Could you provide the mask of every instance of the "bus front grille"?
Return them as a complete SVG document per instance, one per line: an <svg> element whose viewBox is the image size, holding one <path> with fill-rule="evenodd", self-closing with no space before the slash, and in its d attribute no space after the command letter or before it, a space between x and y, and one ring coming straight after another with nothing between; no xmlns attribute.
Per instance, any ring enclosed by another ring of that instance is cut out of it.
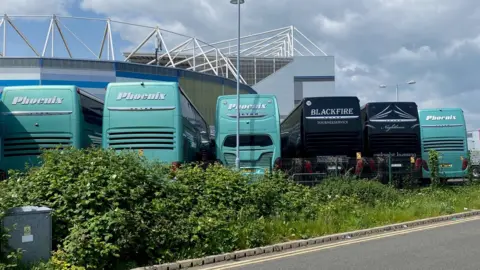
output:
<svg viewBox="0 0 480 270"><path fill-rule="evenodd" d="M361 152L361 132L360 130L357 132L333 132L305 133L305 149L307 153L314 155L345 155L351 153L350 155L353 155L357 152Z"/></svg>
<svg viewBox="0 0 480 270"><path fill-rule="evenodd" d="M27 156L33 156L40 155L42 150L47 149L54 149L59 148L61 149L72 145L72 136L69 134L37 134L33 133L22 137L10 137L7 135L4 139L4 157Z"/></svg>
<svg viewBox="0 0 480 270"><path fill-rule="evenodd" d="M460 139L444 138L436 138L434 139L427 139L423 141L424 151L424 152L428 152L429 150L444 151L461 151L459 152L465 151L465 147L464 140Z"/></svg>
<svg viewBox="0 0 480 270"><path fill-rule="evenodd" d="M369 137L370 150L374 153L411 153L419 153L420 151L419 134L415 133L394 133L390 134L371 134Z"/></svg>
<svg viewBox="0 0 480 270"><path fill-rule="evenodd" d="M157 128L133 128L131 129L113 129L108 131L108 141L107 139L108 146L116 150L133 149L167 150L175 150L175 132L173 129Z"/></svg>
<svg viewBox="0 0 480 270"><path fill-rule="evenodd" d="M240 163L240 167L252 167L269 168L272 166L273 160L273 152L266 152L268 153L264 153L256 160L241 160ZM224 156L226 163L227 166L235 166L235 161L236 155L231 153L225 153Z"/></svg>

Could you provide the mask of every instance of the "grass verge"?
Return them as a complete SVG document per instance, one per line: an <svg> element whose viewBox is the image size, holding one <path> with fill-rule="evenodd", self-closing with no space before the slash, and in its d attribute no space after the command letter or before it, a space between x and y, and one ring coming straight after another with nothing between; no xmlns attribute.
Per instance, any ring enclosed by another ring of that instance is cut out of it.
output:
<svg viewBox="0 0 480 270"><path fill-rule="evenodd" d="M267 243L277 243L290 240L303 239L369 228L385 225L462 212L473 209L480 209L480 185L460 187L445 187L433 190L429 188L420 189L412 191L396 191L399 197L391 201L377 200L372 204L360 201L356 192L352 192L349 196L340 196L334 195L326 204L318 205L319 214L316 219L286 221L281 218L272 219L265 224Z"/></svg>

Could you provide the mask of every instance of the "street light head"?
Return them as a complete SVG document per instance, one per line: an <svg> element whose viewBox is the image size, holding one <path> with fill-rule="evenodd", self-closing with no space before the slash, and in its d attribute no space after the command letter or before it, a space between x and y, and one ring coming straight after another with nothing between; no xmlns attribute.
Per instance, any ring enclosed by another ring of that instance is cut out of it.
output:
<svg viewBox="0 0 480 270"><path fill-rule="evenodd" d="M230 3L233 4L237 5L238 3L238 1L240 1L240 4L244 4L245 2L245 0L234 0L230 0Z"/></svg>
<svg viewBox="0 0 480 270"><path fill-rule="evenodd" d="M411 85L416 83L416 81L412 80L407 83Z"/></svg>
<svg viewBox="0 0 480 270"><path fill-rule="evenodd" d="M384 84L379 85L380 88L384 88L388 87Z"/></svg>

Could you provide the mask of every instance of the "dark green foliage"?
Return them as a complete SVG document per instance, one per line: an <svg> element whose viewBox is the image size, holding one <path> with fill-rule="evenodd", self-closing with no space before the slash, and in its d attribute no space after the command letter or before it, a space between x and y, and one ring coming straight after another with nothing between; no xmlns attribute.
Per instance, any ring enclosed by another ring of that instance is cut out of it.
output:
<svg viewBox="0 0 480 270"><path fill-rule="evenodd" d="M263 179L252 184L252 188L254 207L258 210L260 215L266 217L280 217L289 220L302 217L303 218L314 218L317 213L311 206L317 203L310 188L296 183L290 180L284 180L287 178L281 173L275 173L268 176Z"/></svg>
<svg viewBox="0 0 480 270"><path fill-rule="evenodd" d="M10 191L5 200L8 207L24 205L37 205L50 207L55 210L52 215L54 246L60 245L66 252L67 260L78 265L90 264L91 268L114 267L119 259L145 261L151 257L145 239L149 239L151 234L150 225L155 223L150 217L151 202L156 199L166 182L164 173L158 173L159 166L150 166L139 157L132 153L117 154L112 151L105 151L97 149L89 149L83 150L67 149L59 151L47 151L42 154L43 167L30 169L27 173L14 173L6 182L2 183L2 189Z"/></svg>
<svg viewBox="0 0 480 270"><path fill-rule="evenodd" d="M468 164L467 171L467 178L468 184L473 184L474 176L473 171L474 167L472 163L471 151L469 150L467 154L467 160Z"/></svg>
<svg viewBox="0 0 480 270"><path fill-rule="evenodd" d="M42 205L54 209L53 216L54 245L61 249L55 259L91 269L110 268L119 268L127 262L143 265L213 254L265 244L264 226L265 218L280 216L292 218L302 215L313 218L315 211L312 205L316 202L305 200L309 193L307 188L284 180L281 175L272 175L251 184L249 178L219 165L211 166L204 170L199 166L184 166L172 174L169 168L157 163L147 162L134 153L116 153L111 150L92 149L81 150L72 149L43 152L41 167L30 169L27 173L13 172L8 180L1 184L3 189L10 191L1 198L8 202L7 207L26 205Z"/></svg>
<svg viewBox="0 0 480 270"><path fill-rule="evenodd" d="M18 263L20 259L22 254L21 250L15 250L11 249L8 245L8 241L10 237L8 234L8 230L15 228L7 228L7 231L2 227L0 222L0 269L14 269L18 268ZM8 208L7 200L6 199L10 193L0 184L0 221L5 216L5 212Z"/></svg>
<svg viewBox="0 0 480 270"><path fill-rule="evenodd" d="M429 150L429 154L428 167L430 172L431 186L434 188L439 186L442 184L441 181L439 171L439 154L437 151L433 150Z"/></svg>
<svg viewBox="0 0 480 270"><path fill-rule="evenodd" d="M69 149L44 152L42 156L42 167L28 169L26 173L12 173L7 181L0 183L0 208L28 205L46 206L54 209L53 215L54 243L56 250L52 259L47 263L37 265L33 269L130 269L134 267L214 254L269 244L288 239L303 238L390 222L461 210L466 201L479 202L466 195L477 193L467 191L457 194L450 191L430 190L428 194L400 191L377 182L344 177L326 179L322 184L312 188L297 184L287 179L283 174L275 172L255 180L220 165L211 165L205 170L200 166L186 165L173 172L170 167L158 163L148 162L132 152L118 153L109 150L93 149L78 150ZM7 254L0 254L0 268L7 264L14 267L19 258L14 251L7 259ZM397 218L396 211L403 211ZM442 199L439 204L435 199Z"/></svg>

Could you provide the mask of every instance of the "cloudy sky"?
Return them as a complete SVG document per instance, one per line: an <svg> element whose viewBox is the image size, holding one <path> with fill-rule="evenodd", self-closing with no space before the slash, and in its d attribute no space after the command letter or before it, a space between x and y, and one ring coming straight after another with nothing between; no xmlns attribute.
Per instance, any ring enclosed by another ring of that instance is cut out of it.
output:
<svg viewBox="0 0 480 270"><path fill-rule="evenodd" d="M418 84L400 87L400 100L416 101L420 108L437 107L462 107L466 113L469 128L480 128L480 107L477 100L480 96L480 75L480 6L469 0L452 1L448 0L344 0L327 1L316 0L246 0L246 4L242 6L242 32L248 34L285 26L294 25L323 49L327 54L336 56L337 92L358 95L362 102L394 99L394 88L380 89L378 84L393 84L415 80ZM148 25L159 25L163 28L189 35L209 42L236 37L236 9L226 0L25 0L0 0L1 12L9 14L55 14L105 18L109 17L113 19ZM132 42L141 40L146 31L131 27L117 27L114 39L119 39L118 51L135 46ZM87 36L101 36L102 29L90 30L85 24L70 26ZM39 24L38 20L24 23L24 29L40 36L33 24ZM20 47L9 46L10 52L25 53ZM36 44L41 48L44 42L40 37ZM98 50L99 44L91 45ZM48 27L48 20L43 28Z"/></svg>

